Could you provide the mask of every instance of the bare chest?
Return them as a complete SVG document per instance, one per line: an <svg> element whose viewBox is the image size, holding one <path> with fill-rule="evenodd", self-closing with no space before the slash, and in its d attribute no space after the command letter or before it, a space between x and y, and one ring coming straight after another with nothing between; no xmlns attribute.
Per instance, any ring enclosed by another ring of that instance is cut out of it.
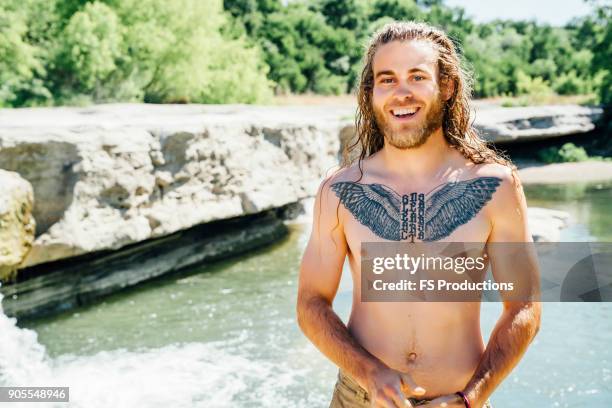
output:
<svg viewBox="0 0 612 408"><path fill-rule="evenodd" d="M500 179L495 177L481 177L472 179L447 183L428 193L417 192L399 193L384 184L365 184L350 182L335 183L332 187L340 201L345 234L352 253L358 255L361 242L486 242L490 231L490 222L485 209L500 183Z"/></svg>

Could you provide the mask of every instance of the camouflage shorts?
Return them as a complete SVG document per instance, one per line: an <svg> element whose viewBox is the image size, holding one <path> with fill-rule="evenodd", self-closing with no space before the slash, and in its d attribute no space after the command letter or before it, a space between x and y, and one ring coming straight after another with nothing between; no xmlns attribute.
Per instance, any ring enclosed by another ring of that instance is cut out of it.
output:
<svg viewBox="0 0 612 408"><path fill-rule="evenodd" d="M335 385L333 396L329 408L371 408L371 403L367 391L360 386L357 382L340 370L338 374L338 379ZM421 399L409 398L409 400L413 406L422 405L430 400L425 399ZM490 402L486 401L482 408L492 408Z"/></svg>

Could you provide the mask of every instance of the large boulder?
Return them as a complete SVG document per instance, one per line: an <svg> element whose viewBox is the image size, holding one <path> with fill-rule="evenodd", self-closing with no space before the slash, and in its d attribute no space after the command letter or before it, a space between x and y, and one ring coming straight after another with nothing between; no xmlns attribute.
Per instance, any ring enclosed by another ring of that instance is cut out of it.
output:
<svg viewBox="0 0 612 408"><path fill-rule="evenodd" d="M504 143L519 142L551 138L568 135L587 133L595 128L595 124L600 118L603 112L602 108L573 105L553 105L551 106L509 107L497 107L486 109L476 110L474 117L474 125L479 131L482 137L488 141L496 143Z"/></svg>
<svg viewBox="0 0 612 408"><path fill-rule="evenodd" d="M529 226L534 242L558 242L561 234L561 230L567 226L567 223L570 217L569 213L560 210L556 210L537 207L528 207L528 220Z"/></svg>
<svg viewBox="0 0 612 408"><path fill-rule="evenodd" d="M606 161L596 161L592 161L557 163L550 164L534 163L518 163L519 169L519 175L523 184L551 184L574 183L586 183L607 182L612 180L612 162Z"/></svg>
<svg viewBox="0 0 612 408"><path fill-rule="evenodd" d="M40 226L35 242L23 265L29 266L96 251L121 248L126 245L170 234L199 224L257 213L296 202L313 194L325 171L335 165L339 148L338 134L342 121L334 114L327 114L324 110L307 115L308 111L285 108L149 105L129 105L103 105L90 108L28 109L1 112L3 126L0 130L0 167L18 172L32 184L36 201L33 212Z"/></svg>
<svg viewBox="0 0 612 408"><path fill-rule="evenodd" d="M560 105L517 107L503 107L481 103L477 103L471 118L473 125L483 139L489 142L500 144L523 142L553 138L563 136L585 134L595 129L596 123L602 116L603 112L602 108L576 105ZM341 135L342 146L349 146L355 142L355 126L348 122ZM358 157L358 152L353 151L350 158Z"/></svg>
<svg viewBox="0 0 612 408"><path fill-rule="evenodd" d="M0 281L10 281L30 250L34 240L35 222L31 214L33 202L33 192L30 184L16 173L0 169Z"/></svg>

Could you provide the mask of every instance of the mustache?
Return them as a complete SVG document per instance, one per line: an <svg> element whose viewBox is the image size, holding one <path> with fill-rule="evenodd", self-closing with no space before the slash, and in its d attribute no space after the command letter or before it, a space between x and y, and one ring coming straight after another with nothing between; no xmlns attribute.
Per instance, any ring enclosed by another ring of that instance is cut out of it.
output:
<svg viewBox="0 0 612 408"><path fill-rule="evenodd" d="M399 108L414 106L422 107L423 103L419 101L415 100L409 100L411 101L406 101L402 103L395 103L389 104L385 106L386 109Z"/></svg>

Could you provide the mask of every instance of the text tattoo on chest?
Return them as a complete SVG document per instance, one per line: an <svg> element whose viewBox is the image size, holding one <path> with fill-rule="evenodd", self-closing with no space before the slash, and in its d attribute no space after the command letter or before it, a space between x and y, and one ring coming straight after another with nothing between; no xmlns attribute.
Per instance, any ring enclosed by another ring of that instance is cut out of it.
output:
<svg viewBox="0 0 612 408"><path fill-rule="evenodd" d="M382 184L363 184L356 182L336 182L330 186L342 203L360 223L382 238L395 241L409 240L434 241L439 240L451 234L455 229L471 220L486 204L501 183L501 179L496 177L480 177L473 179L446 183L432 192L427 194L413 192L409 194L400 195L389 187Z"/></svg>
<svg viewBox="0 0 612 408"><path fill-rule="evenodd" d="M402 216L400 239L403 240L410 238L413 243L416 236L422 241L424 238L424 221L425 199L425 195L421 193L412 193L409 195L403 195L402 199L401 218Z"/></svg>

